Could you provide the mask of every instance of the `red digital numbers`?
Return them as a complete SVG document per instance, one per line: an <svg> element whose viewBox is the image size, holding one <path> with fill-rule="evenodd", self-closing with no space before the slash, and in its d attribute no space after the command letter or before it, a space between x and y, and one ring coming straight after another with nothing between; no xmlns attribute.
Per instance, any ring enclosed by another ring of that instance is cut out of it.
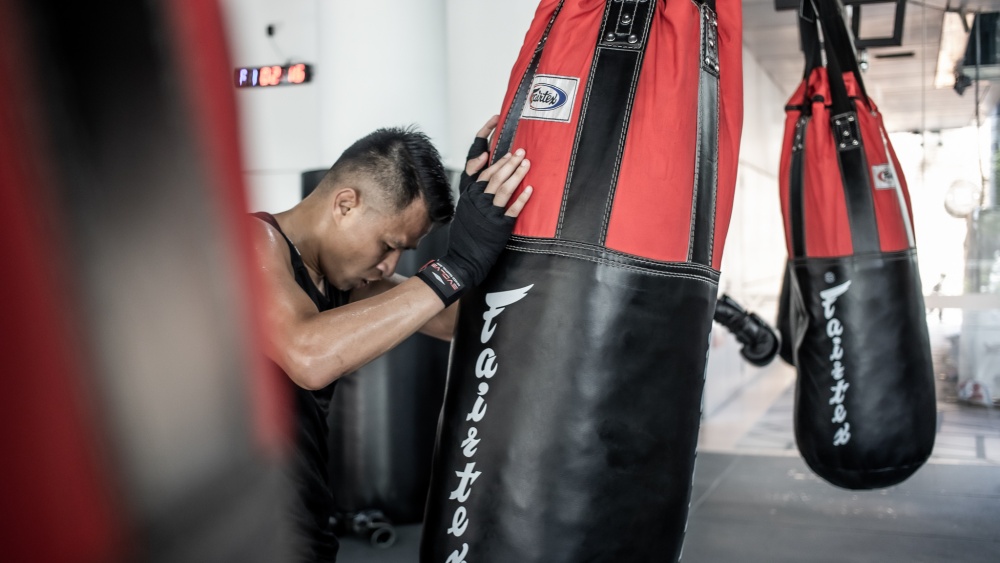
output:
<svg viewBox="0 0 1000 563"><path fill-rule="evenodd" d="M272 86L280 84L283 71L281 66L268 66L260 68L260 75L259 84L262 86Z"/></svg>
<svg viewBox="0 0 1000 563"><path fill-rule="evenodd" d="M288 82L295 84L300 84L304 82L306 78L306 68L304 63L300 63L290 66L288 69Z"/></svg>
<svg viewBox="0 0 1000 563"><path fill-rule="evenodd" d="M303 84L311 81L311 70L309 64L299 63L288 66L275 65L259 67L247 67L237 68L235 74L235 85L240 88L251 87L265 87L283 84Z"/></svg>

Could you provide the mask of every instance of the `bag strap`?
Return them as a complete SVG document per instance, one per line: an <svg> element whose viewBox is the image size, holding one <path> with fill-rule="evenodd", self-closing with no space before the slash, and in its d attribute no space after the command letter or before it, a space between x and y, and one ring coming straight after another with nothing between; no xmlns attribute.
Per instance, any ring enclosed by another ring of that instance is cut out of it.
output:
<svg viewBox="0 0 1000 563"><path fill-rule="evenodd" d="M720 62L718 20L714 7L715 0L700 1L700 28L701 44L699 60L700 64L698 87L698 112L697 117L695 173L690 220L691 230L689 240L688 261L709 266L713 265L719 162L720 79Z"/></svg>
<svg viewBox="0 0 1000 563"><path fill-rule="evenodd" d="M815 64L818 37L815 24L809 24L808 18L814 15L824 34L823 48L827 56L827 75L830 88L831 124L843 186L854 254L880 252L880 245L869 171L859 126L858 115L853 101L847 94L841 63L846 60L848 69L854 74L866 106L868 101L838 0L803 0L801 28L803 47L810 50L806 52L807 79L811 64ZM794 221L795 213L804 214L802 167L793 167L790 188L790 203L792 207L792 243L794 256L805 256L803 216ZM793 146L793 163L795 150L804 151L804 141Z"/></svg>
<svg viewBox="0 0 1000 563"><path fill-rule="evenodd" d="M601 246L605 245L609 221L618 183L618 176L634 107L632 103L637 88L655 14L662 0L606 0L600 26L597 30L590 70L585 78L579 114L554 238Z"/></svg>
<svg viewBox="0 0 1000 563"><path fill-rule="evenodd" d="M806 257L804 219L805 209L803 199L803 178L806 132L811 116L803 112L796 121L791 149L792 153L789 171L789 206L790 214L789 219L790 223L792 258Z"/></svg>
<svg viewBox="0 0 1000 563"><path fill-rule="evenodd" d="M560 0L552 14L548 23L537 45L533 56L522 78L509 109L504 119L503 123L492 158L491 164L496 162L509 152L519 124L522 111L527 100L530 88L532 83L549 34L564 4L564 0Z"/></svg>
<svg viewBox="0 0 1000 563"><path fill-rule="evenodd" d="M815 69L823 66L822 53L822 45L819 39L817 18L811 1L805 0L800 3L799 17L798 19L800 35L800 48L805 58L805 69L803 75L803 80L808 81L809 77Z"/></svg>
<svg viewBox="0 0 1000 563"><path fill-rule="evenodd" d="M854 42L844 20L843 12L840 0L808 0L823 29L823 44L826 51L827 67L832 71L835 66L838 72L830 78L831 85L844 83L843 77L845 72L849 72L854 75L854 79L861 93L861 98L868 106L868 93L865 89L865 82L861 75L861 68L854 50ZM847 101L847 91L846 86L842 91Z"/></svg>
<svg viewBox="0 0 1000 563"><path fill-rule="evenodd" d="M834 115L852 112L854 108L848 95L843 78L843 71L841 67L841 58L844 54L842 46L836 44L838 37L838 23L830 19L838 20L843 26L843 20L840 14L839 10L831 11L831 4L837 0L810 0L811 3L818 2L819 6L813 5L817 12L817 18L824 34L823 48L827 55L826 61L831 100L831 110ZM852 53L850 59L854 58Z"/></svg>
<svg viewBox="0 0 1000 563"><path fill-rule="evenodd" d="M799 106L788 106L786 110L798 109L799 115L796 121L792 139L791 156L789 171L789 217L792 258L802 257L806 256L805 245L805 238L803 222L805 210L803 202L803 173L806 132L812 113L812 104L807 87L809 78L815 69L823 66L822 49L817 28L818 22L811 1L803 0L800 4L799 16L800 46L805 58L805 69L803 73L803 95Z"/></svg>

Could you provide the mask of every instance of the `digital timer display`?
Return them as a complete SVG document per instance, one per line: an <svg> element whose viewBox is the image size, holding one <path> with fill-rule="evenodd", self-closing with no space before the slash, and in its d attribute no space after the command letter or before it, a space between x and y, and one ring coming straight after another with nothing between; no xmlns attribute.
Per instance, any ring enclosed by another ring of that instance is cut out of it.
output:
<svg viewBox="0 0 1000 563"><path fill-rule="evenodd" d="M310 65L303 63L299 63L285 66L275 65L269 66L236 68L235 73L235 85L239 88L276 86L284 84L301 84L310 82L312 77L312 70Z"/></svg>

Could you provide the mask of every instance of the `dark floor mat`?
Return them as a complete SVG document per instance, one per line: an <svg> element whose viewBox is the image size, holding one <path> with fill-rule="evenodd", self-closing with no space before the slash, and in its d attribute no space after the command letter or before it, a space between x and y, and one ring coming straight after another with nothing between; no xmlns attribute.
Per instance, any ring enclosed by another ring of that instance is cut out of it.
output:
<svg viewBox="0 0 1000 563"><path fill-rule="evenodd" d="M838 489L815 477L798 457L701 453L696 466L691 516L682 561L699 563L940 562L997 563L1000 559L1000 466L929 463L906 482L884 490L859 492ZM344 538L341 563L417 563L419 526L403 526L397 546L384 550L374 550L355 538Z"/></svg>

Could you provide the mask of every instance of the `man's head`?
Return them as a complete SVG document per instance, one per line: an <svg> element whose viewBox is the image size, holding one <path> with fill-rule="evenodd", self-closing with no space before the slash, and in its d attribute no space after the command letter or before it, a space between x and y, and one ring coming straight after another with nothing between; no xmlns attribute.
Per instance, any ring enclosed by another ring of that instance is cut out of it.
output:
<svg viewBox="0 0 1000 563"><path fill-rule="evenodd" d="M390 128L380 129L357 141L345 151L322 180L314 193L323 203L332 220L321 244L320 265L332 284L340 289L350 289L392 274L403 249L414 247L432 227L449 222L454 214L454 200L439 154L426 135L411 129Z"/></svg>

